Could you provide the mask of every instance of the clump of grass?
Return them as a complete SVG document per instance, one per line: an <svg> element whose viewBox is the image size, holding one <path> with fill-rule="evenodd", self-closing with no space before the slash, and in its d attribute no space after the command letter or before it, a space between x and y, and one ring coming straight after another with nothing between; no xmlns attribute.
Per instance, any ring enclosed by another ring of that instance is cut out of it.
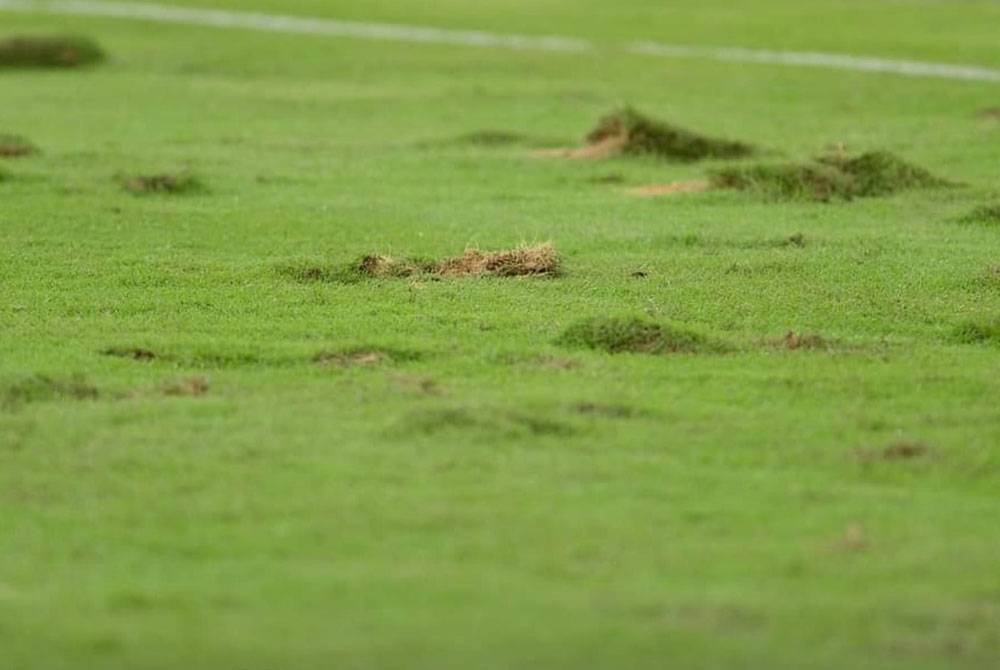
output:
<svg viewBox="0 0 1000 670"><path fill-rule="evenodd" d="M638 318L619 318L593 317L575 323L568 327L556 341L559 345L571 347L596 349L612 353L628 352L654 354L679 353L695 353L709 351L721 351L725 347L699 333Z"/></svg>
<svg viewBox="0 0 1000 670"><path fill-rule="evenodd" d="M754 147L741 142L709 137L663 122L652 119L629 107L604 116L586 138L589 145L613 147L624 154L652 155L674 160L688 162L711 158L740 158L753 155Z"/></svg>
<svg viewBox="0 0 1000 670"><path fill-rule="evenodd" d="M385 363L412 361L420 358L420 354L414 351L394 350L379 348L361 347L337 351L325 351L314 356L313 361L321 365L331 365L344 368L373 366Z"/></svg>
<svg viewBox="0 0 1000 670"><path fill-rule="evenodd" d="M955 329L955 337L959 342L969 344L1000 344L1000 316L995 318L976 321L970 321L960 325Z"/></svg>
<svg viewBox="0 0 1000 670"><path fill-rule="evenodd" d="M960 222L965 223L992 226L1000 226L1000 203L984 205L977 208L960 218Z"/></svg>
<svg viewBox="0 0 1000 670"><path fill-rule="evenodd" d="M70 68L96 64L106 59L102 49L90 39L71 36L57 37L15 36L0 41L0 67L21 68Z"/></svg>
<svg viewBox="0 0 1000 670"><path fill-rule="evenodd" d="M731 167L716 171L711 176L712 185L716 187L758 192L770 198L787 200L802 199L824 201L883 196L906 190L942 187L952 185L920 167L911 164L888 152L870 152L854 157L839 155L822 157L811 163L799 164L756 165L745 167Z"/></svg>
<svg viewBox="0 0 1000 670"><path fill-rule="evenodd" d="M468 250L461 256L444 260L437 264L435 272L442 276L471 276L490 275L502 277L541 275L556 275L560 269L560 258L551 244L540 245L519 247L515 249L492 252L485 252L475 249Z"/></svg>
<svg viewBox="0 0 1000 670"><path fill-rule="evenodd" d="M382 279L428 277L467 277L488 276L503 277L526 276L553 276L559 274L561 267L560 257L550 243L498 251L468 250L459 256L438 260L429 259L403 258L374 254L365 256L345 267L334 267L310 263L289 265L279 268L279 272L298 281L307 282L329 282L352 283L368 279Z"/></svg>
<svg viewBox="0 0 1000 670"><path fill-rule="evenodd" d="M153 194L165 194L176 195L196 193L205 190L204 184L195 176L188 173L162 173L160 174L122 176L118 178L123 189L136 195Z"/></svg>
<svg viewBox="0 0 1000 670"><path fill-rule="evenodd" d="M23 157L37 153L37 147L25 138L21 136L8 134L0 134L0 157L9 158Z"/></svg>
<svg viewBox="0 0 1000 670"><path fill-rule="evenodd" d="M97 398L99 394L97 388L92 385L79 375L66 378L58 378L37 374L8 384L0 390L0 406L10 409L29 403L63 399L84 400Z"/></svg>

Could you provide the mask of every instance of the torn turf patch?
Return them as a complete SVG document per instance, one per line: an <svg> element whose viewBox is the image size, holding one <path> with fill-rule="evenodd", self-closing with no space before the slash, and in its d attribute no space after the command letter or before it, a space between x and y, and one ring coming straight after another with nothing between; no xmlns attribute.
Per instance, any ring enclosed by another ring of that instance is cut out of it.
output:
<svg viewBox="0 0 1000 670"><path fill-rule="evenodd" d="M638 318L617 318L595 317L577 322L566 329L555 342L563 346L601 350L611 353L621 353L625 352L655 354L713 352L724 351L726 347L700 333L678 327L658 323Z"/></svg>
<svg viewBox="0 0 1000 670"><path fill-rule="evenodd" d="M106 59L103 51L94 41L80 37L55 37L15 36L0 41L0 68L69 68L95 64Z"/></svg>

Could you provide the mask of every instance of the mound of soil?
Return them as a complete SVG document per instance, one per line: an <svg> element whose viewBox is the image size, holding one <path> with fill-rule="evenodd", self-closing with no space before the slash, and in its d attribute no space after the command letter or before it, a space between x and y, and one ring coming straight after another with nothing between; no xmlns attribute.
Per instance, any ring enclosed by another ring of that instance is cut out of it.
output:
<svg viewBox="0 0 1000 670"><path fill-rule="evenodd" d="M103 61L106 57L102 49L91 40L81 37L53 37L15 36L0 41L0 67L21 68L70 68L96 64Z"/></svg>

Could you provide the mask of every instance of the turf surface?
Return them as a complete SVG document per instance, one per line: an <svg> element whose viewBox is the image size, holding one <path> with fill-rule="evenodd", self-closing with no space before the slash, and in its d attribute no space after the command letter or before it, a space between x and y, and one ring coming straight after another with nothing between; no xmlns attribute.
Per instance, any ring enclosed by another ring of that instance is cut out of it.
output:
<svg viewBox="0 0 1000 670"><path fill-rule="evenodd" d="M50 16L0 14L4 34L85 34L108 52L107 64L74 71L0 70L0 133L24 137L38 153L0 160L0 643L5 666L22 670L72 668L992 668L1000 654L1000 329L1000 228L985 213L996 206L1000 122L977 113L1000 104L997 84L651 58L608 51L581 55L397 44ZM214 6L542 34L841 51L1000 66L996 2L892 2L640 2L285 2L261 0ZM628 186L696 179L731 163L674 164L643 156L585 162L531 157L534 148L579 144L600 116L627 105L692 130L762 146L777 161L805 162L832 148L892 152L960 186L842 202L773 201L751 193L717 191L641 200L624 193ZM367 255L436 259L548 241L562 254L560 276L341 280L339 272L295 274L287 268L342 268ZM604 318L720 344L679 354L659 345L621 354L567 344L566 336ZM127 189L138 178L192 179L196 189Z"/></svg>

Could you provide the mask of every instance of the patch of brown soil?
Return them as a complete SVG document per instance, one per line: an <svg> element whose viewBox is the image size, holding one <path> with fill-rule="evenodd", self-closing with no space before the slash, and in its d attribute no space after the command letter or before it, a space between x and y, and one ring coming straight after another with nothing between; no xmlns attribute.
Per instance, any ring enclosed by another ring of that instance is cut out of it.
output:
<svg viewBox="0 0 1000 670"><path fill-rule="evenodd" d="M990 107L979 111L978 116L982 119L992 121L1000 121L1000 107Z"/></svg>
<svg viewBox="0 0 1000 670"><path fill-rule="evenodd" d="M341 367L354 367L359 366L363 367L376 365L391 360L391 356L387 352L376 350L357 350L357 351L326 353L321 353L314 358L315 362L324 365L335 365Z"/></svg>
<svg viewBox="0 0 1000 670"><path fill-rule="evenodd" d="M783 338L772 343L789 350L810 349L826 349L830 347L830 343L820 335L814 333L810 334L797 333L793 331L789 331Z"/></svg>
<svg viewBox="0 0 1000 670"><path fill-rule="evenodd" d="M608 136L578 148L561 148L537 150L532 152L532 156L543 158L566 158L576 160L593 160L606 158L621 154L624 150L627 143L627 136Z"/></svg>
<svg viewBox="0 0 1000 670"><path fill-rule="evenodd" d="M707 180L690 180L684 181L635 187L627 189L627 193L640 197L660 197L686 193L695 193L708 191L711 187L711 183Z"/></svg>
<svg viewBox="0 0 1000 670"><path fill-rule="evenodd" d="M0 134L0 157L7 158L14 158L27 156L37 153L36 147L25 139L19 136L14 135Z"/></svg>
<svg viewBox="0 0 1000 670"><path fill-rule="evenodd" d="M163 387L163 394L170 396L189 396L194 397L203 395L208 392L210 385L208 379L204 377L196 376L198 377L190 377L167 385Z"/></svg>

